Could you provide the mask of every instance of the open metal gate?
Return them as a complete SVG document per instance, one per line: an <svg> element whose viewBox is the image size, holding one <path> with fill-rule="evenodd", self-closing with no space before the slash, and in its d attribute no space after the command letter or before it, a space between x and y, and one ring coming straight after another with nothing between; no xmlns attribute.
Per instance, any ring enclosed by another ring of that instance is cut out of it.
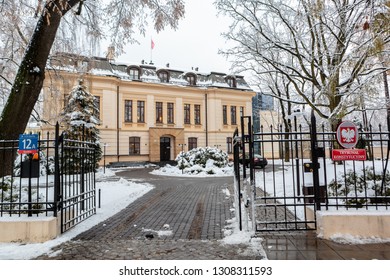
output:
<svg viewBox="0 0 390 280"><path fill-rule="evenodd" d="M72 228L84 220L96 213L96 183L95 178L97 144L87 141L87 137L84 135L81 140L75 140L67 139L62 135L57 138L56 154L57 154L55 163L56 167L56 195L61 217L61 231L62 233ZM58 136L58 127L56 133Z"/></svg>
<svg viewBox="0 0 390 280"><path fill-rule="evenodd" d="M252 132L251 117L245 116L241 117L241 129L234 132L234 152L236 200L239 211L240 228L247 227L252 228L256 231L273 231L312 230L316 229L316 211L361 208L383 210L390 210L390 175L387 170L387 164L389 152L389 132L381 130L381 125L375 132L372 127L361 130L359 143L362 149L367 150L367 161L353 161L333 162L330 157L332 150L337 149L336 133L332 131L326 131L323 125L318 132L314 114L310 119L310 125L305 129L297 125L296 120L287 128L281 126L276 128L270 127L269 131ZM256 154L268 157L268 165L264 168L255 168L254 159ZM244 164L244 157L248 160L250 164Z"/></svg>

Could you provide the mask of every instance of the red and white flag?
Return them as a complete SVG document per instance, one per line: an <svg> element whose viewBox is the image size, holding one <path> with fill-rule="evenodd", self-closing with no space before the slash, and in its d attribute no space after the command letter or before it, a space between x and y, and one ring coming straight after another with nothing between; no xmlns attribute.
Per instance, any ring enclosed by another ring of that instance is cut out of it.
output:
<svg viewBox="0 0 390 280"><path fill-rule="evenodd" d="M154 49L155 44L152 38L151 40L151 49Z"/></svg>

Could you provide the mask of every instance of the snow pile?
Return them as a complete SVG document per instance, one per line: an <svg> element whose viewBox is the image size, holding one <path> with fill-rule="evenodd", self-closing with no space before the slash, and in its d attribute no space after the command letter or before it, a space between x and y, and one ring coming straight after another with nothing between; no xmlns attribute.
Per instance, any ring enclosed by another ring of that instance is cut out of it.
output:
<svg viewBox="0 0 390 280"><path fill-rule="evenodd" d="M227 153L215 148L207 147L199 147L191 150L187 152L182 152L177 156L176 160L178 164L174 166L168 164L160 169L152 171L151 174L159 175L176 176L195 176L199 177L214 176L233 176L234 172L233 165L229 164L228 156Z"/></svg>
<svg viewBox="0 0 390 280"><path fill-rule="evenodd" d="M343 234L339 233L331 236L330 239L331 240L337 243L346 244L369 244L386 243L390 242L390 238L383 238L372 236L373 237L368 237L356 236L349 234Z"/></svg>
<svg viewBox="0 0 390 280"><path fill-rule="evenodd" d="M249 256L258 255L262 256L262 259L267 259L267 255L263 248L262 243L263 239L255 236L255 232L250 223L246 223L245 224L240 232L239 223L236 217L231 219L226 221L227 225L225 227L224 232L224 237L221 241L222 244L231 245L237 245L242 244L247 246L244 252L241 252L240 254ZM231 194L228 188L221 190L225 194L227 199L231 197ZM238 211L237 207L237 203L234 203L234 207L229 210L234 213L234 212ZM242 220L246 220L245 218Z"/></svg>

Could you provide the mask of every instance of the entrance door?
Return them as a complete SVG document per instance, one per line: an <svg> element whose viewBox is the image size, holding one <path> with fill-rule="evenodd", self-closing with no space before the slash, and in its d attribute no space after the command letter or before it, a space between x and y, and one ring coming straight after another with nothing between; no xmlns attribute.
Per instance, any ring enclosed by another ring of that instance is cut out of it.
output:
<svg viewBox="0 0 390 280"><path fill-rule="evenodd" d="M160 161L169 161L170 159L170 138L168 137L161 137L160 140Z"/></svg>

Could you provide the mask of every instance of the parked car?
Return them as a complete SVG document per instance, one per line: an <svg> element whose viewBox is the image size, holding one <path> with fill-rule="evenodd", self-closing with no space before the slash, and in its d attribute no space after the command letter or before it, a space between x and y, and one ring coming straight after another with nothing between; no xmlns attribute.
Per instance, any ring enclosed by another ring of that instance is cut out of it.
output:
<svg viewBox="0 0 390 280"><path fill-rule="evenodd" d="M254 154L253 157L254 168L255 167L257 167L264 168L268 163L267 159L262 156L258 154ZM246 154L245 159L245 163L248 168L250 164L249 159L249 154ZM243 163L242 155L240 155L239 161L242 165Z"/></svg>

